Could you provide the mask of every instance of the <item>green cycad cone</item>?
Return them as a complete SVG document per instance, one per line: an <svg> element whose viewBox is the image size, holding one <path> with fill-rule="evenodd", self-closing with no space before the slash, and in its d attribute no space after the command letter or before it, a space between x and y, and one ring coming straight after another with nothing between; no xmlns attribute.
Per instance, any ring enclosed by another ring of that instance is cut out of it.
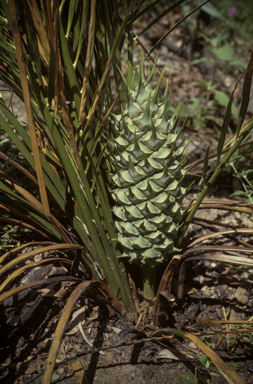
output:
<svg viewBox="0 0 253 384"><path fill-rule="evenodd" d="M143 75L144 71L142 67L139 75L135 73L137 77L137 85L134 90L128 89L129 95L129 101L122 116L113 116L117 135L114 146L115 154L114 159L116 172L113 176L114 187L112 195L115 201L114 213L116 217L116 227L118 231L118 240L122 247L124 257L128 257L131 262L153 266L166 260L167 255L175 250L174 243L178 230L178 225L182 219L183 211L181 207L186 190L180 185L186 172L182 169L184 162L184 147L177 147L178 129L178 116L177 111L172 117L168 118L168 110L169 106L167 100L168 86L162 101L158 102L158 92L161 78L153 91L151 86L152 76L146 80Z"/></svg>

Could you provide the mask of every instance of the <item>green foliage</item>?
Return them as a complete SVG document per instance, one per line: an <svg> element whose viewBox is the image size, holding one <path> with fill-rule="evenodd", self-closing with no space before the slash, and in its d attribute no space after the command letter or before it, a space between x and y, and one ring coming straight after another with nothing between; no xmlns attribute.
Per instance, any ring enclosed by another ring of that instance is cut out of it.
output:
<svg viewBox="0 0 253 384"><path fill-rule="evenodd" d="M252 143L247 146L241 148L239 154L232 158L228 165L228 171L230 171L235 178L239 180L241 184L243 189L235 191L230 197L237 196L241 196L246 198L246 202L253 203L253 182L252 159Z"/></svg>
<svg viewBox="0 0 253 384"><path fill-rule="evenodd" d="M195 380L193 376L190 374L180 374L180 376L184 383L189 384L195 384Z"/></svg>
<svg viewBox="0 0 253 384"><path fill-rule="evenodd" d="M198 361L198 362L201 367L208 368L210 367L210 362L208 358L204 353L203 355L199 356Z"/></svg>
<svg viewBox="0 0 253 384"><path fill-rule="evenodd" d="M12 317L8 320L8 324L9 324L14 327L16 327L18 324L20 319L21 318L17 315Z"/></svg>
<svg viewBox="0 0 253 384"><path fill-rule="evenodd" d="M217 84L214 84L213 80L207 81L197 80L197 84L198 82L202 88L201 97L191 97L185 104L180 111L182 116L187 116L186 126L188 127L193 126L197 128L204 128L208 121L214 122L220 125L222 122L222 118L217 115L218 105L224 106L225 99L229 98L225 93L217 90ZM237 111L233 102L233 112L237 114Z"/></svg>
<svg viewBox="0 0 253 384"><path fill-rule="evenodd" d="M225 64L236 68L242 73L246 68L246 63L242 62L241 58L236 52L234 48L231 44L229 37L229 31L221 31L216 35L212 37L207 36L203 33L198 34L205 40L207 48L210 52L208 60L207 58L200 59L201 61L205 61L210 63L215 68ZM224 61L226 63L220 63Z"/></svg>
<svg viewBox="0 0 253 384"><path fill-rule="evenodd" d="M239 36L243 39L249 42L251 41L253 31L252 22L252 17L251 17L253 10L253 6L252 2L245 1L229 0L222 0L218 2L217 1L216 6L220 13L221 13L223 22L222 27L223 29L228 28L232 31L235 36ZM231 10L233 11L231 15Z"/></svg>
<svg viewBox="0 0 253 384"><path fill-rule="evenodd" d="M211 345L211 335L206 335L202 337L201 339L209 348Z"/></svg>
<svg viewBox="0 0 253 384"><path fill-rule="evenodd" d="M203 63L207 63L208 67L212 66L212 79L197 81L201 86L201 96L197 97L191 97L183 106L181 110L181 116L187 117L186 126L191 127L192 125L197 128L203 128L208 124L221 126L222 120L221 115L224 115L224 108L227 104L229 96L228 92L220 89L223 82L219 75L221 69L226 68L226 72L238 77L238 71L242 73L246 70L246 63L244 59L245 56L241 49L244 44L234 38L230 28L224 24L227 19L233 20L233 17L227 18L230 7L223 0L218 4L208 3L200 9L212 17L210 19L211 22L210 27L203 27L202 23L197 20L200 10L195 13L193 17L187 18L183 25L186 29L191 38L189 44L190 48L188 51L189 56L194 58L191 64L196 65ZM236 102L232 102L232 114L237 120L238 116ZM187 3L182 6L183 14L187 14L193 5ZM226 19L223 17L220 11L221 3L226 12ZM199 5L200 1L193 1L194 6ZM195 43L198 48L194 50Z"/></svg>
<svg viewBox="0 0 253 384"><path fill-rule="evenodd" d="M246 368L242 366L241 362L236 362L232 361L231 360L230 365L235 371L243 372L247 369Z"/></svg>
<svg viewBox="0 0 253 384"><path fill-rule="evenodd" d="M194 15L195 16L191 18L186 20L186 23L190 24L194 22L194 18L196 19L201 11L202 11L216 19L221 19L222 17L221 13L219 11L216 6L214 6L211 2L207 2L209 3L203 5ZM183 14L188 14L191 6L193 5L196 7L201 5L202 4L201 0L193 0L192 3L192 4L183 4L182 7Z"/></svg>
<svg viewBox="0 0 253 384"><path fill-rule="evenodd" d="M198 357L197 364L200 367L208 369L210 366L210 362L208 358L205 354L203 354ZM194 377L190 374L181 374L180 376L184 383L189 384L195 384L196 382ZM205 384L207 382L204 377L204 376L198 374L198 367L196 367L196 371L195 374L198 378L198 382Z"/></svg>
<svg viewBox="0 0 253 384"><path fill-rule="evenodd" d="M212 37L209 37L201 32L197 35L204 38L207 48L205 50L206 55L201 54L201 57L194 60L190 63L194 65L205 62L212 65L213 69L212 80L197 80L203 90L200 97L194 97L189 99L182 110L180 114L187 116L189 120L188 125L192 124L196 127L204 128L207 121L212 121L220 125L223 119L216 115L219 108L223 109L227 107L229 100L229 94L223 91L219 90L220 84L217 74L217 69L223 67L221 66L226 65L230 68L235 67L242 72L246 70L246 64L242 62L239 56L237 56L230 42L225 42L229 36L227 32L223 31ZM235 101L233 99L232 106L232 116L235 118L239 118Z"/></svg>
<svg viewBox="0 0 253 384"><path fill-rule="evenodd" d="M10 243L15 237L15 234L18 228L18 226L14 226L10 224L5 224L7 225L2 224L0 230L0 243L1 247L6 248L4 247L10 248L8 247L13 247L16 245ZM2 215L3 219L5 216L7 220L8 216L3 213Z"/></svg>
<svg viewBox="0 0 253 384"><path fill-rule="evenodd" d="M253 332L251 331L243 333L243 332L232 334L231 334L225 338L228 340L232 339L236 339L235 338L239 340L240 339L247 344L247 345L251 350L253 347ZM245 329L252 328L252 326L250 325L242 325L244 326L239 325L235 325L234 328L235 330L240 329Z"/></svg>
<svg viewBox="0 0 253 384"><path fill-rule="evenodd" d="M215 92L214 99L217 101L218 105L222 106L222 107L226 108L229 102L229 95L224 92L217 90ZM237 109L234 101L232 104L231 113L232 111L232 116L237 117Z"/></svg>

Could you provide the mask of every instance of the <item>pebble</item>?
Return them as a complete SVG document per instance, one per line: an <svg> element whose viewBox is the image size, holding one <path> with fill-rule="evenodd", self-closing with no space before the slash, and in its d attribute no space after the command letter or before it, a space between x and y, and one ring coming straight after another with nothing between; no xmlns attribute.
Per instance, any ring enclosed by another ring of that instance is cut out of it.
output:
<svg viewBox="0 0 253 384"><path fill-rule="evenodd" d="M240 355L244 355L244 352L241 348L237 347L234 352L236 353L234 354Z"/></svg>
<svg viewBox="0 0 253 384"><path fill-rule="evenodd" d="M193 349L197 349L198 348L196 344L195 343L191 341L188 345L189 348Z"/></svg>

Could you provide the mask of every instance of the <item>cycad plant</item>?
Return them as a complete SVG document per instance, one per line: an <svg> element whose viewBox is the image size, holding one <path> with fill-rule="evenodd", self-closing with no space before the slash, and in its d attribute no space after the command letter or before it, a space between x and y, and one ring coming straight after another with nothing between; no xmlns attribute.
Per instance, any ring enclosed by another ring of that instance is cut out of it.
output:
<svg viewBox="0 0 253 384"><path fill-rule="evenodd" d="M10 198L1 202L1 207L43 233L44 238L69 244L79 244L82 250L78 257L90 278L105 280L114 292L119 294L128 310L132 306L128 285L122 264L117 261L116 236L106 186L106 165L102 163L107 139L103 132L109 112L113 105L112 91L108 74L111 64L120 65L119 58L120 52L118 47L130 10L123 23L119 18L115 2L88 2L82 1L60 2L10 1L1 3L1 78L25 103L29 130L14 117L1 98L1 124L8 136L15 144L37 176L37 181L31 172L14 164L22 172L38 185L40 198L36 198L4 174L1 175L1 190ZM61 209L73 230L69 231L56 217ZM58 206L56 215L51 212L55 209L55 202Z"/></svg>
<svg viewBox="0 0 253 384"><path fill-rule="evenodd" d="M19 122L1 98L0 123L8 137L22 154L25 167L16 163L2 152L1 157L30 179L34 185L31 190L37 189L35 197L8 174L1 172L0 188L4 197L1 201L2 212L8 212L9 223L26 226L41 233L44 239L53 241L56 250L59 242L80 246L78 256L70 252L67 256L81 263L89 278L101 280L110 286L128 310L134 309L123 262L120 257L125 250L122 234L123 223L117 219L120 209L111 200L109 191L121 186L116 179L124 174L124 166L131 170L131 166L120 163L116 166L119 147L123 138L123 125L128 124L129 133L139 111L143 116L140 121L142 133L132 131L130 141L143 149L141 141L147 140L154 143L137 159L138 167L134 158L124 159L135 166L135 171L141 167L147 178L152 177L152 181L147 188L148 213L142 208L143 222L135 223L136 228L144 233L149 242L148 246L141 244L141 252L137 258L143 265L148 254L148 266L152 266L164 259L164 254L172 251L176 228L181 216L180 206L184 192L179 185L183 175L181 152L176 146L178 111L173 117L168 115L167 106L168 86L163 100L159 101L159 85L152 91L151 77L145 81L143 63L139 72L140 79L136 89L133 66L133 44L132 23L156 3L145 6L133 2L76 1L49 2L27 1L17 2L12 0L1 2L1 44L0 61L1 79L25 103L28 125ZM121 104L124 109L124 98L122 94L123 82L121 73L122 63L128 66L129 91L127 99L132 99L129 110L131 122L126 121L127 116L123 116L123 123L115 115L107 120L116 106ZM173 206L172 212L176 219L155 213L152 199L157 199L157 209L166 212ZM126 49L123 43L127 36L128 62L122 61L122 50ZM178 2L163 12L158 19L183 2ZM67 220L62 223L58 218L61 214ZM156 188L153 180L159 178ZM170 189L169 198L164 197ZM2 219L6 221L6 213Z"/></svg>
<svg viewBox="0 0 253 384"><path fill-rule="evenodd" d="M47 240L60 243L79 245L78 257L73 253L71 257L82 263L88 277L106 282L129 310L133 305L123 261L134 262L140 265L144 284L144 292L147 297L154 297L156 287L155 280L157 264L170 260L173 254L178 251L185 231L205 194L221 167L219 163L229 119L229 105L218 148L217 171L207 185L205 181L208 155L205 160L203 193L186 221L182 222L183 215L182 204L186 189L182 187L185 146L179 146L177 140L181 130L178 122L180 110L169 108L168 94L169 88L168 82L164 95L160 96L159 87L165 76L162 72L155 87L152 82L157 66L132 31L132 23L152 8L157 2L150 3L146 6L133 2L118 2L88 1L39 2L30 0L19 2L11 0L1 2L1 37L0 70L1 80L24 101L29 125L20 123L1 98L0 102L1 108L0 122L10 142L14 142L28 167L21 167L2 152L1 157L30 179L34 185L31 190L37 189L37 196L33 196L8 174L1 172L0 186L2 193L1 206L3 212L7 211L9 223L26 226L39 232ZM153 64L151 71L145 74L143 55L140 67L133 67L133 52L134 40ZM184 1L178 1L158 16L154 23ZM246 104L242 107L238 134L245 115ZM123 78L121 71L123 65L128 67L127 79ZM240 137L240 142L251 128L251 122ZM64 225L56 216L64 214ZM122 51L127 51L127 61L123 60ZM229 156L236 151L234 146ZM1 219L6 222L6 214Z"/></svg>
<svg viewBox="0 0 253 384"><path fill-rule="evenodd" d="M204 160L203 175L204 189L194 207L183 213L182 202L187 189L182 187L184 172L186 146L180 147L177 139L181 132L178 108L169 108L168 100L169 84L161 97L159 87L164 78L162 73L156 87L152 83L157 66L143 46L144 58L139 66L133 67L133 55L141 56L140 52L134 53L133 46L141 46L137 37L133 35L132 26L135 21L150 10L158 1L150 2L90 0L52 1L36 0L0 1L0 79L25 103L28 125L19 121L1 97L0 102L0 124L5 133L5 144L14 145L22 156L22 166L2 151L0 156L9 166L0 171L0 195L1 221L21 226L38 233L43 241L23 245L0 257L2 281L0 301L29 288L71 279L77 285L69 299L60 320L57 337L49 355L46 382L50 382L57 350L71 311L81 294L89 288L95 288L119 310L135 311L125 267L130 261L139 264L146 298L154 298L156 291L156 269L159 264L170 261L175 252L179 252L185 231L209 188L253 126L252 119L241 129L248 106L249 86L245 87L236 140L223 159L222 152L228 125L232 100L228 107L221 133L217 156L217 169L207 183L208 151ZM36 266L41 266L48 262L63 264L70 275L44 279L19 286L20 276ZM168 8L151 23L153 24L184 1L180 0ZM38 253L44 254L40 262L23 263ZM152 70L146 74L144 62L148 57L152 64ZM20 181L11 177L11 166L20 174ZM251 85L250 63L245 83ZM123 66L127 66L128 72L126 79L122 77ZM23 177L29 181L24 189Z"/></svg>

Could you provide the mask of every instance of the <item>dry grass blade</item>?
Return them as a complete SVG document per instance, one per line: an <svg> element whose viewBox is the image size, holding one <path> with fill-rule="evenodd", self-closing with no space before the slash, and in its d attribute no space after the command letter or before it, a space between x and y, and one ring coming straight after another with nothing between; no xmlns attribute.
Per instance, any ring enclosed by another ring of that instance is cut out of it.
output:
<svg viewBox="0 0 253 384"><path fill-rule="evenodd" d="M230 367L210 348L200 340L197 336L188 333L183 336L189 339L195 343L213 363L218 369L223 376L227 381L227 383L232 384L245 384L244 380L239 376L235 370Z"/></svg>
<svg viewBox="0 0 253 384"><path fill-rule="evenodd" d="M35 226L33 226L25 222L22 222L22 221L10 218L0 217L0 222L2 223L6 223L13 226L14 227L16 226L22 228L28 229L36 232L41 236L49 240L50 236L49 236L44 232L46 232L44 228L41 229L43 230L39 230L38 227L37 223L35 221ZM2 204L0 204L0 208L2 208ZM30 218L27 216L26 218L29 220ZM25 218L25 215L24 216Z"/></svg>
<svg viewBox="0 0 253 384"><path fill-rule="evenodd" d="M158 317L158 313L160 310L161 303L160 296L163 296L163 292L167 292L166 296L170 293L172 284L173 277L177 267L181 259L182 255L178 254L174 256L173 256L172 260L169 262L164 272L159 285L155 302L154 309L154 311L153 322L155 326L157 323Z"/></svg>
<svg viewBox="0 0 253 384"><path fill-rule="evenodd" d="M42 212L44 212L43 205L30 193L27 190L20 186L13 180L0 171L0 178L4 179L6 183L10 185L17 192L22 196L38 210ZM47 217L51 223L60 235L64 242L68 242L71 243L71 241L69 237L64 229L63 225L49 212ZM18 216L22 216L22 213L18 212L17 211Z"/></svg>
<svg viewBox="0 0 253 384"><path fill-rule="evenodd" d="M50 211L44 179L39 150L37 140L33 115L32 111L30 94L27 76L25 62L23 54L22 43L17 18L15 0L9 0L9 5L11 16L13 32L14 42L15 42L17 58L20 75L21 82L24 98L27 117L29 129L33 151L35 164L36 164L36 169L41 198L44 213L48 218L50 215Z"/></svg>
<svg viewBox="0 0 253 384"><path fill-rule="evenodd" d="M59 64L60 60L58 46L58 31L59 9L59 0L55 0L52 4L44 0L42 0L42 6L44 17L44 22L46 26L48 38L47 42L50 41L50 57L49 66L48 89L48 102L50 106L54 98L54 118L56 118L57 114L60 97L59 84L59 80L62 73L62 68Z"/></svg>
<svg viewBox="0 0 253 384"><path fill-rule="evenodd" d="M214 251L219 252L217 251L227 252L231 252L239 254L242 253L247 253L251 254L253 253L253 249L250 247L229 246L220 245L216 246L211 245L208 245L204 246L199 246L201 247L187 249L180 257L178 262L182 262L191 257L190 254L195 253L201 253L205 252ZM238 257L238 261L242 260L240 256L236 256ZM253 261L253 260L247 258L245 261L248 260L252 260L248 262Z"/></svg>
<svg viewBox="0 0 253 384"><path fill-rule="evenodd" d="M50 50L49 43L46 31L43 23L41 17L40 11L38 7L37 3L31 0L28 0L28 4L33 18L34 25L36 29L39 48L40 53L43 59L47 66L49 66Z"/></svg>
<svg viewBox="0 0 253 384"><path fill-rule="evenodd" d="M184 279L185 269L185 263L186 261L203 259L220 261L235 264L253 266L253 260L249 258L238 256L223 254L209 254L210 251L236 252L238 255L242 252L252 254L253 250L251 247L227 246L216 246L208 245L196 248L192 248L188 249L184 254L175 255L169 263L163 275L157 292L157 296L155 301L153 323L157 325L157 315L160 310L161 303L160 299L165 291L170 293L172 287L172 283L176 269L181 265L178 284L178 298L181 299L183 294ZM199 253L202 252L208 252L207 254L197 255L192 256L191 253ZM195 245L199 239L197 239L196 242L192 242L191 246ZM229 232L235 233L235 231L222 231L224 232L231 233ZM210 235L205 235L201 239L205 238ZM249 230L251 234L253 230ZM214 235L215 234L211 234L210 237Z"/></svg>
<svg viewBox="0 0 253 384"><path fill-rule="evenodd" d="M251 117L243 126L240 130L239 134L243 133L253 119L253 117ZM236 134L234 135L233 135L231 139L228 140L224 146L224 148L228 147L231 143L232 142L237 138L237 134Z"/></svg>
<svg viewBox="0 0 253 384"><path fill-rule="evenodd" d="M0 179L2 179L9 185L17 192L29 202L36 208L41 211L43 212L43 207L41 203L29 192L27 190L20 186L13 180L9 177L5 175L1 170L0 172Z"/></svg>
<svg viewBox="0 0 253 384"><path fill-rule="evenodd" d="M222 222L218 220L211 220L201 217L195 216L195 217L192 222L193 223L200 223L204 225L205 224L210 227L210 226L214 228L219 227L234 229L234 230L238 229L238 225L235 225L224 222ZM241 226L239 229L243 229Z"/></svg>
<svg viewBox="0 0 253 384"><path fill-rule="evenodd" d="M55 244L53 245L47 246L42 248L38 248L30 252L28 252L17 257L12 260L0 269L0 274L2 274L19 263L19 262L24 261L40 253L47 252L58 251L56 250L75 251L80 250L83 248L79 245L69 244ZM5 256L5 257L7 256L3 255L2 258Z"/></svg>
<svg viewBox="0 0 253 384"><path fill-rule="evenodd" d="M214 364L229 384L245 384L244 380L230 367L214 352L196 336L192 334L187 333L187 332L169 328L167 329L163 329L156 331L153 335L154 337L159 336L162 334L174 334L181 337L186 338L194 342Z"/></svg>
<svg viewBox="0 0 253 384"><path fill-rule="evenodd" d="M23 173L28 177L35 183L38 184L37 180L34 177L34 176L23 167L15 161L9 157L4 154L4 153L0 151L0 158L1 158L6 161L10 164L14 166L17 169Z"/></svg>
<svg viewBox="0 0 253 384"><path fill-rule="evenodd" d="M130 6L126 13L125 19L123 21L117 36L114 43L109 57L107 62L102 76L100 81L94 101L90 112L89 113L88 117L87 126L91 125L95 116L95 112L100 99L101 93L105 82L112 63L116 49L119 43L123 33L130 14L132 10L134 5L134 1L132 1Z"/></svg>
<svg viewBox="0 0 253 384"><path fill-rule="evenodd" d="M52 245L52 243L46 242L29 242L31 243L24 244L18 247L14 248L14 249L7 252L0 257L0 264L2 264L6 258L11 257L12 257L17 254L22 252L25 248L32 247L36 247Z"/></svg>
<svg viewBox="0 0 253 384"><path fill-rule="evenodd" d="M201 236L195 240L190 243L187 247L188 248L192 247L197 244L202 242L208 239L222 235L228 235L249 234L253 234L253 229L247 228L236 228L238 229L230 230L226 230L208 234L206 235ZM241 247L240 250L242 250Z"/></svg>
<svg viewBox="0 0 253 384"><path fill-rule="evenodd" d="M69 318L76 302L84 291L94 286L98 288L103 292L104 291L108 295L111 302L113 302L116 307L120 310L124 309L123 308L116 297L112 292L106 285L101 282L97 281L85 281L78 285L78 287L73 292L69 298L66 304L58 324L55 332L53 342L51 346L49 354L46 365L46 369L43 380L42 384L50 384L53 371L63 335Z"/></svg>
<svg viewBox="0 0 253 384"><path fill-rule="evenodd" d="M105 126L108 119L108 118L114 109L119 99L120 95L120 90L117 95L112 104L108 110L101 123L99 129L101 129Z"/></svg>
<svg viewBox="0 0 253 384"><path fill-rule="evenodd" d="M225 254L218 254L204 253L206 254L191 256L184 254L184 257L180 260L182 264L180 268L178 280L178 285L177 296L180 301L183 297L184 285L186 270L186 261L201 260L213 260L222 262L226 262L232 264L242 265L249 266L253 266L253 259L237 256L230 254L229 255ZM242 252L240 251L247 252L253 252L252 248L247 249L240 247L235 247L235 252ZM231 251L231 247L222 246L224 251ZM190 251L195 252L199 250L195 248ZM210 250L214 248L215 247L210 247ZM199 248L204 248L203 246ZM209 247L204 247L207 248Z"/></svg>
<svg viewBox="0 0 253 384"><path fill-rule="evenodd" d="M251 333L253 330L253 328L252 327L246 328L227 329L214 331L199 332L195 331L193 334L197 336L203 336L201 337L208 335L224 335L235 334L248 333L246 332ZM246 324L241 322L237 324ZM235 324L234 320L231 324ZM189 328L191 327L187 327L187 329Z"/></svg>
<svg viewBox="0 0 253 384"><path fill-rule="evenodd" d="M85 116L85 109L87 97L88 80L89 78L90 64L92 56L92 45L94 34L95 14L96 4L96 0L92 0L91 2L90 9L90 18L89 29L88 38L87 53L86 57L84 73L82 90L80 107L79 116L79 127L83 124Z"/></svg>
<svg viewBox="0 0 253 384"><path fill-rule="evenodd" d="M185 170L194 168L196 166L200 164L203 166L203 164L205 157L203 157L191 163L186 165L184 168ZM249 141L241 143L240 146L240 148L245 146L253 144L253 140L249 140ZM208 159L215 158L217 156L217 152L213 153L208 156ZM222 150L221 154L227 153L229 150L229 148L227 148ZM225 145L226 147L226 144Z"/></svg>
<svg viewBox="0 0 253 384"><path fill-rule="evenodd" d="M202 317L195 323L186 329L195 328L201 325L201 326L206 327L216 327L216 325L229 324L248 324L253 325L253 321L228 321L216 320L212 318L208 317ZM230 330L233 331L239 331L236 329L234 330Z"/></svg>
<svg viewBox="0 0 253 384"><path fill-rule="evenodd" d="M208 200L204 199L199 208L205 209L210 208L215 208L225 210L229 210L247 213L252 214L253 212L253 205L250 203L241 203L237 201L233 200L222 201Z"/></svg>
<svg viewBox="0 0 253 384"><path fill-rule="evenodd" d="M79 360L74 362L71 365L77 379L79 384L85 384L89 383L85 370L82 365L80 361Z"/></svg>
<svg viewBox="0 0 253 384"><path fill-rule="evenodd" d="M213 260L227 263L241 265L249 266L253 266L253 260L248 258L243 258L245 257L231 255L221 254L204 254L206 255L202 255L192 256L187 259L187 261L198 260Z"/></svg>
<svg viewBox="0 0 253 384"><path fill-rule="evenodd" d="M79 278L74 277L70 276L59 276L61 277L57 277L40 280L35 281L18 287L3 293L0 297L0 303L12 296L27 289L32 288L39 288L40 286L52 283L57 283L69 281L80 282L81 279Z"/></svg>
<svg viewBox="0 0 253 384"><path fill-rule="evenodd" d="M17 220L9 218L10 222L15 223L15 225L17 225L21 227L25 227L30 229L35 230L43 236L49 239L53 237L54 241L56 239L55 238L49 230L37 221L32 218L24 213L8 205L2 203L1 202L0 207L22 219L24 222L20 220ZM56 227L61 234L62 238L66 242L72 243L71 242L68 236L64 232L63 227L59 221L56 221ZM7 219L3 218L0 219L3 221L7 221ZM51 222L53 217L51 214Z"/></svg>
<svg viewBox="0 0 253 384"><path fill-rule="evenodd" d="M51 263L59 262L63 263L72 264L71 260L69 260L62 258L48 258L36 262L30 263L16 270L6 278L2 284L0 286L0 293L4 290L7 285L17 277L21 275L24 272L32 268L37 267L44 264ZM1 269L0 271L1 273Z"/></svg>

